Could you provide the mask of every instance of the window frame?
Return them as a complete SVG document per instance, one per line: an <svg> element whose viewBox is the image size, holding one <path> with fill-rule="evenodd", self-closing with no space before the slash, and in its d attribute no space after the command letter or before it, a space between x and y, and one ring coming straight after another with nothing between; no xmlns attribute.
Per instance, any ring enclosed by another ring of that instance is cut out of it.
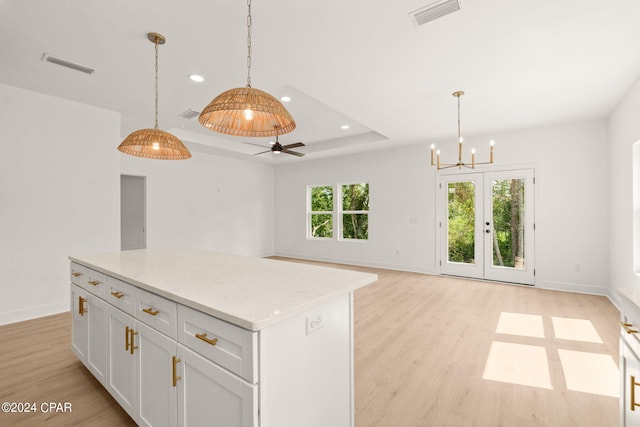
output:
<svg viewBox="0 0 640 427"><path fill-rule="evenodd" d="M306 236L307 240L326 241L365 242L369 241L370 197L369 193L369 209L365 210L343 210L343 186L366 184L370 188L370 184L368 180L354 180L352 181L339 182L334 184L319 184L307 185L306 194ZM349 238L343 237L344 226L343 221L343 214L358 214L367 215L367 239ZM333 211L312 211L312 190L319 187L329 187L332 189ZM311 232L312 219L312 215L331 215L332 221L332 237L321 237L313 236Z"/></svg>
<svg viewBox="0 0 640 427"><path fill-rule="evenodd" d="M334 185L328 184L320 184L316 185L307 185L307 210L306 233L307 239L322 241L334 240L335 236L336 221L335 220L336 217L335 213L336 209L336 189ZM332 188L332 195L333 207L332 211L312 211L312 192L313 188L318 188L320 187L328 187ZM331 215L332 221L332 237L321 237L313 236L311 232L312 218L313 215Z"/></svg>
<svg viewBox="0 0 640 427"><path fill-rule="evenodd" d="M366 184L370 191L369 183L366 179L361 181L340 182L336 184L340 203L338 211L338 240L353 242L365 242L369 241L368 231L370 208L366 210L343 210L343 186ZM345 214L360 214L367 215L367 239L349 238L343 237L344 227L343 220ZM335 202L334 207L335 209Z"/></svg>

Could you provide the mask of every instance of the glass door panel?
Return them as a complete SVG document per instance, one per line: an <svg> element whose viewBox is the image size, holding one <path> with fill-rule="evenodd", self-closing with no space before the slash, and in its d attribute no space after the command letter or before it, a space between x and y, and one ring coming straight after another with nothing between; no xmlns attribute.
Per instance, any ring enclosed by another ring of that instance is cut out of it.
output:
<svg viewBox="0 0 640 427"><path fill-rule="evenodd" d="M482 210L482 198L481 198L483 183L477 176L453 176L443 178L442 185L446 198L443 215L444 221L441 222L442 232L442 253L446 255L441 266L441 271L445 274L482 278L483 267L482 262L482 253L483 249L481 216L477 214L478 209Z"/></svg>
<svg viewBox="0 0 640 427"><path fill-rule="evenodd" d="M533 229L534 225L533 196L533 170L518 170L516 171L492 172L485 172L485 186L491 190L485 197L485 253L492 255L486 261L485 278L493 280L508 281L517 283L534 284L533 259Z"/></svg>

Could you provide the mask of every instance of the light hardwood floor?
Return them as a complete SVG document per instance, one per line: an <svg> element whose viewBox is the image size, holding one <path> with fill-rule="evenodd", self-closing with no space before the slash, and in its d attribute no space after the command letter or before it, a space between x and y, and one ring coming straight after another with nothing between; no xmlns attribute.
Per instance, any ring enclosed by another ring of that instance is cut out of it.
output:
<svg viewBox="0 0 640 427"><path fill-rule="evenodd" d="M355 398L357 427L536 426L585 426L604 427L617 425L618 398L568 390L558 349L608 355L618 364L618 311L605 297L541 290L532 288L361 267L337 266L379 274L379 281L355 292ZM72 413L0 414L0 426L136 425L74 356L70 349L70 314L56 315L0 327L0 402L71 402ZM551 389L482 379L493 342L534 346L545 350ZM498 333L496 328L502 312L540 316L544 338ZM551 317L589 320L603 342L595 343L555 338Z"/></svg>

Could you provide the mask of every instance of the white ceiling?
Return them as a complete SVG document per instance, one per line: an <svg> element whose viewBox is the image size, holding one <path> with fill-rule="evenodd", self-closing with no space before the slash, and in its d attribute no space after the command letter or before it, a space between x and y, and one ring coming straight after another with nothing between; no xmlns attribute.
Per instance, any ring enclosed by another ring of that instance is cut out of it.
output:
<svg viewBox="0 0 640 427"><path fill-rule="evenodd" d="M636 0L461 0L461 10L418 28L408 14L435 0L252 0L253 40L252 85L276 96L289 95L293 100L286 105L298 124L295 132L279 137L282 145L302 141L308 146L298 149L310 159L450 137L455 144L456 101L450 93L462 89L462 129L466 135L494 133L505 130L606 117L640 73L640 3ZM246 1L237 0L0 0L0 82L120 112L123 137L132 131L153 126L153 46L145 36L150 30L165 35L168 43L160 47L160 127L175 134L194 149L250 158L261 148L241 143L247 139L216 134L200 126L196 119L186 120L178 115L189 109L202 110L219 92L246 85ZM96 69L91 76L41 61L44 52ZM192 72L205 76L205 83L196 84L187 79ZM293 155L277 161L303 161ZM349 124L351 129L341 130L341 124ZM268 143L253 138L252 143ZM274 161L269 153L264 161Z"/></svg>

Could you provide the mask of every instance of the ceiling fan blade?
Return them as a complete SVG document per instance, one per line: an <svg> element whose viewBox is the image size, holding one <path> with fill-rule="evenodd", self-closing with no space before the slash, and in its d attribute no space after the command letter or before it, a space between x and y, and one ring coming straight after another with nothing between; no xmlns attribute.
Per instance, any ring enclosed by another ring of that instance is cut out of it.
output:
<svg viewBox="0 0 640 427"><path fill-rule="evenodd" d="M265 151L253 154L255 156L267 153L272 152L271 150L266 150L268 151ZM254 143L253 145L255 145Z"/></svg>
<svg viewBox="0 0 640 427"><path fill-rule="evenodd" d="M293 155L300 157L302 157L306 154L302 153L293 151L285 149L281 152L288 154Z"/></svg>
<svg viewBox="0 0 640 427"><path fill-rule="evenodd" d="M306 145L301 142L296 142L298 143L295 143L283 146L283 149L289 149L293 148L302 147Z"/></svg>
<svg viewBox="0 0 640 427"><path fill-rule="evenodd" d="M270 148L267 146L262 145L249 142L243 141L243 143L251 145L258 146L264 148Z"/></svg>

